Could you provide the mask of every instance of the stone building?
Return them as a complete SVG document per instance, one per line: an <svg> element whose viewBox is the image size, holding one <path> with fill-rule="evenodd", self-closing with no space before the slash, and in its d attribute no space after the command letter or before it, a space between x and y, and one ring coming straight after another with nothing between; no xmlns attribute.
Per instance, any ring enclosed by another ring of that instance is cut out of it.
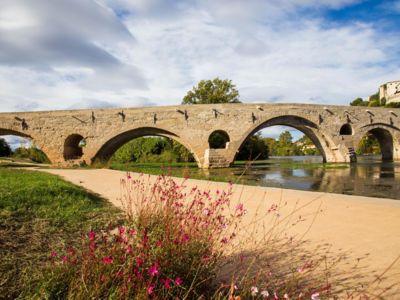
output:
<svg viewBox="0 0 400 300"><path fill-rule="evenodd" d="M386 100L386 104L392 103L395 102L400 102L400 80L396 80L398 81L394 81L388 82L380 86L379 91L379 98L381 101L384 97Z"/></svg>

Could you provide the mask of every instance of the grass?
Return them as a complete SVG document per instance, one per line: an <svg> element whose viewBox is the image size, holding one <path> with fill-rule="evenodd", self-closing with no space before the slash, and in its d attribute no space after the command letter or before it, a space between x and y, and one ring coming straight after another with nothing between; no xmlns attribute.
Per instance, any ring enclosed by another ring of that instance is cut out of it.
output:
<svg viewBox="0 0 400 300"><path fill-rule="evenodd" d="M9 299L18 298L22 299L29 298L35 291L36 286L42 279L42 274L46 267L51 250L62 245L66 245L74 241L78 241L82 232L92 228L104 228L109 222L116 221L121 217L119 211L103 199L75 185L68 183L56 176L32 171L4 168L0 168L0 278L0 298Z"/></svg>

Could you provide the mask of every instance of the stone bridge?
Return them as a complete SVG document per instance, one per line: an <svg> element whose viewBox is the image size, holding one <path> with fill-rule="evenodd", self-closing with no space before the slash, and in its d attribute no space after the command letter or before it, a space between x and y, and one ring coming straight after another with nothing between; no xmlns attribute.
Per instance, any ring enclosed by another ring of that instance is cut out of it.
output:
<svg viewBox="0 0 400 300"><path fill-rule="evenodd" d="M66 165L85 163L90 164L97 160L108 160L117 149L125 143L137 137L153 135L166 137L176 140L190 150L200 168L227 167L233 162L242 144L253 134L261 129L276 125L284 125L293 127L301 131L309 137L320 151L325 162L350 162L356 159L354 150L364 135L373 134L380 143L383 160L398 160L400 156L400 109L313 105L303 104L215 104L211 105L188 105L157 107L55 111L0 113L0 135L16 135L32 139L35 145L44 151L53 164ZM226 138L225 148L214 149L209 146L209 137L217 132Z"/></svg>

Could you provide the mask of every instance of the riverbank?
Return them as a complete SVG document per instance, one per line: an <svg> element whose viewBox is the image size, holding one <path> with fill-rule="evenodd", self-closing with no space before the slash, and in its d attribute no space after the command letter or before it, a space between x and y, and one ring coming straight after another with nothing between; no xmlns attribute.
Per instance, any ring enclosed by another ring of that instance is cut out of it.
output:
<svg viewBox="0 0 400 300"><path fill-rule="evenodd" d="M369 281L383 273L386 279L385 284L390 284L399 281L400 275L400 261L393 263L400 254L400 201L380 198L373 198L326 193L301 191L285 189L239 185L233 185L233 203L243 203L248 212L244 220L239 237L240 241L249 248L256 247L262 243L272 223L279 224L279 230L296 240L301 239L309 241L309 249L324 248L328 256L344 258L337 262L337 267L347 274L354 271L355 266L361 273L360 277L354 277L353 282ZM71 182L97 193L119 207L121 206L119 199L121 194L120 179L126 177L126 172L105 169L89 170L79 169L75 170L67 169L48 169L43 171L58 175ZM228 183L206 181L190 179L185 182L188 189L195 186L212 191L229 189ZM395 292L400 294L400 289L397 285ZM177 182L182 182L183 178L176 178ZM153 180L153 176L144 174ZM384 273L389 266L389 271Z"/></svg>

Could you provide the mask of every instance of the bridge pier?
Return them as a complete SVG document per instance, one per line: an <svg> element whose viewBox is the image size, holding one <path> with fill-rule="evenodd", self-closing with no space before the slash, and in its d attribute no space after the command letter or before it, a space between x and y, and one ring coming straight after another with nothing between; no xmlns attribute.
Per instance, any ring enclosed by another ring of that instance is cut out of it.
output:
<svg viewBox="0 0 400 300"><path fill-rule="evenodd" d="M229 159L227 153L227 149L207 149L205 150L204 161L202 167L202 168L206 169L213 168L226 168L230 166L233 162Z"/></svg>

